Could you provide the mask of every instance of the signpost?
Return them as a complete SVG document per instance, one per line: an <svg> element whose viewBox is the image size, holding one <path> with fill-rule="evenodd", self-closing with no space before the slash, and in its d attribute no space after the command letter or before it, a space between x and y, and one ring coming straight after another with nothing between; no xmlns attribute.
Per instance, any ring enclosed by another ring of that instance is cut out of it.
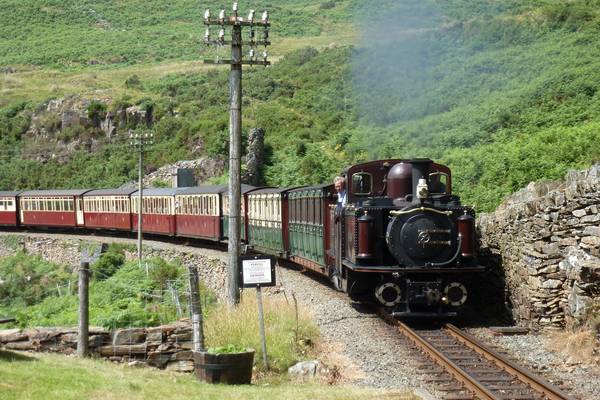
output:
<svg viewBox="0 0 600 400"><path fill-rule="evenodd" d="M255 287L257 291L257 299L259 315L259 322L262 345L263 361L266 369L268 370L265 327L261 290L261 287L276 286L275 261L274 257L257 256L245 256L241 258L240 277L239 281L243 288L250 288Z"/></svg>

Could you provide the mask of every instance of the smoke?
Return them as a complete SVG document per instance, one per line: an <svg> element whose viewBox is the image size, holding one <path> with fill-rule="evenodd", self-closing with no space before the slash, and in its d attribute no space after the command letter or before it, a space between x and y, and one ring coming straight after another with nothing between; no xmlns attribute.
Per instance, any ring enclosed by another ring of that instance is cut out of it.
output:
<svg viewBox="0 0 600 400"><path fill-rule="evenodd" d="M354 83L361 122L371 125L386 126L397 122L420 117L427 106L418 101L426 87L426 83L434 79L432 71L437 64L441 53L448 50L442 48L439 41L434 40L434 36L444 21L443 17L431 3L421 0L405 0L399 1L371 3L364 7L357 19L361 30L361 38L353 60Z"/></svg>

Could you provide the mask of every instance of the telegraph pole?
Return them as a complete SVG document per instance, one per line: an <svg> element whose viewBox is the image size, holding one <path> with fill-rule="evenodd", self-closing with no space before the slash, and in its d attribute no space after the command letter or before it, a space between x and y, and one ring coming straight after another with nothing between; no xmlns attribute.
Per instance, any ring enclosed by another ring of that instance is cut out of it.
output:
<svg viewBox="0 0 600 400"><path fill-rule="evenodd" d="M142 268L142 219L143 215L142 211L143 187L143 160L145 147L153 144L153 132L135 133L131 130L129 130L129 135L130 145L139 152L138 167L138 185L139 183L138 200L138 259L139 267ZM148 271L146 267L146 275Z"/></svg>
<svg viewBox="0 0 600 400"><path fill-rule="evenodd" d="M255 10L251 10L247 19L238 16L238 2L233 2L233 15L226 16L225 10L220 10L218 18L212 18L210 10L206 10L204 16L204 23L207 27L204 37L204 44L222 46L231 45L231 59L205 59L204 62L208 64L227 64L231 66L230 79L230 125L229 130L230 138L229 161L229 201L230 207L228 241L229 264L228 269L228 301L231 306L239 302L239 278L241 187L241 124L242 112L241 108L242 100L242 65L270 65L267 55L266 47L271 44L269 40L269 30L270 24L267 11L264 11L260 20L255 19ZM210 26L220 26L216 40L211 39ZM243 41L242 28L249 28L247 40ZM250 47L247 58L243 59L243 46ZM259 58L257 54L257 46L264 46L265 50ZM231 32L231 40L226 40L226 26ZM262 30L262 37L257 39L257 28Z"/></svg>

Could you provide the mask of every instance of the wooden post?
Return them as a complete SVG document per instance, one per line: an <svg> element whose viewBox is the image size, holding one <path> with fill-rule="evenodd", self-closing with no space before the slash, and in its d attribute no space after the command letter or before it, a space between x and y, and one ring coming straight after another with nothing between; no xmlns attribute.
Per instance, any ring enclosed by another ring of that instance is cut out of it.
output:
<svg viewBox="0 0 600 400"><path fill-rule="evenodd" d="M257 285L257 297L259 316L259 320L262 349L263 358L263 362L266 370L269 370L267 355L266 338L264 318L262 298L261 291L261 287Z"/></svg>
<svg viewBox="0 0 600 400"><path fill-rule="evenodd" d="M196 266L190 266L189 269L190 297L190 307L192 323L192 329L193 351L198 352L205 351L204 337L203 332L203 321L199 290L198 272Z"/></svg>
<svg viewBox="0 0 600 400"><path fill-rule="evenodd" d="M230 305L238 304L240 300L239 287L239 281L240 229L241 189L241 134L242 80L242 67L241 63L242 57L242 35L241 26L236 25L232 26L232 42L231 49L232 61L230 75L230 130L229 171L229 221L228 244L229 261L228 270L228 301Z"/></svg>
<svg viewBox="0 0 600 400"><path fill-rule="evenodd" d="M79 285L78 289L79 295L79 322L78 331L77 354L80 357L86 357L89 353L89 262L83 260L80 265L79 274Z"/></svg>

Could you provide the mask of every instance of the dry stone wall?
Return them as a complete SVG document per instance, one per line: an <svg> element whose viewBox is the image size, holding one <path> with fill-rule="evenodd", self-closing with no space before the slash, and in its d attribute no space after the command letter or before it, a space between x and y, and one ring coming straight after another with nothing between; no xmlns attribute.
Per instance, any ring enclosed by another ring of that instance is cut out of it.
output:
<svg viewBox="0 0 600 400"><path fill-rule="evenodd" d="M478 220L482 254L486 260L496 260L492 267L504 277L512 314L517 323L534 329L547 328L557 329L582 323L590 314L600 298L600 163L587 170L567 173L564 182L544 182L532 183L505 201L494 213L482 215Z"/></svg>
<svg viewBox="0 0 600 400"><path fill-rule="evenodd" d="M105 358L115 362L127 362L133 365L147 365L182 372L192 372L194 368L192 357L192 340L191 323L187 320L183 320L178 323L150 328L136 328L108 331L101 328L90 328L89 349L93 356ZM0 330L0 347L9 350L48 352L56 352L66 354L75 354L77 346L77 328L37 328L35 329L18 329Z"/></svg>

